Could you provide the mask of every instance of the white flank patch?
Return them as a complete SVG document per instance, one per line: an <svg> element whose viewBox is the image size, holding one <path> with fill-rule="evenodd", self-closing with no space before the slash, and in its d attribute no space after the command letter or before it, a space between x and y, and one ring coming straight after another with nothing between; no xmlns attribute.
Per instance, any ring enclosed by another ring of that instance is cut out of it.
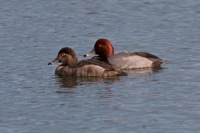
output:
<svg viewBox="0 0 200 133"><path fill-rule="evenodd" d="M136 55L131 55L127 52L119 52L117 53L116 53L112 56L109 57L108 60L110 63L119 67L122 69L132 69L136 68L134 69L140 68L151 67L152 65L152 61L146 58Z"/></svg>

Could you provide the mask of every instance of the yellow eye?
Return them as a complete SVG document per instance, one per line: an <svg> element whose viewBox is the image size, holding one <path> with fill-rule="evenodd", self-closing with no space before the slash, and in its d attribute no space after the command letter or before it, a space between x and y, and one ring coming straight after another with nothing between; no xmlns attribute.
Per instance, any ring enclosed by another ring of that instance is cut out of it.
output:
<svg viewBox="0 0 200 133"><path fill-rule="evenodd" d="M101 47L102 45L103 44L99 44L98 47Z"/></svg>

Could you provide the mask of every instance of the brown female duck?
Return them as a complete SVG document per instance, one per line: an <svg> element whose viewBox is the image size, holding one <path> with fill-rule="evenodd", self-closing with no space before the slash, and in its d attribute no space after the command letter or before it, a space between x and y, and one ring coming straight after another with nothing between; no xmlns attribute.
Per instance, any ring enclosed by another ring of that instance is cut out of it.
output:
<svg viewBox="0 0 200 133"><path fill-rule="evenodd" d="M49 65L61 62L59 63L63 63L57 67L55 71L56 76L57 75L64 76L78 76L76 77L89 76L106 77L122 75L126 75L126 73L121 71L122 70L116 67L115 67L107 62L102 61L98 60L94 60L90 59L78 61L77 55L76 54L73 49L69 48L70 47L67 47L63 48L59 51L57 57L51 62L47 64Z"/></svg>

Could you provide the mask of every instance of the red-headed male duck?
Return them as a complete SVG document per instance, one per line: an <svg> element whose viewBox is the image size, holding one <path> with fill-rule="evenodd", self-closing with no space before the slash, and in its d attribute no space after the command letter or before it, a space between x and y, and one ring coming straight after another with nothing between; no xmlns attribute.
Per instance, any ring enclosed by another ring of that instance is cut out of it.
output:
<svg viewBox="0 0 200 133"><path fill-rule="evenodd" d="M146 52L119 52L114 54L114 49L112 44L109 40L104 38L101 38L97 40L92 51L84 55L84 57L86 57L91 55L94 53L98 55L98 56L93 57L92 59L104 61L108 62L113 65L122 69L131 69L150 68L159 68L160 66L164 61L160 58L156 56Z"/></svg>
<svg viewBox="0 0 200 133"><path fill-rule="evenodd" d="M59 63L63 63L57 67L55 71L56 76L57 75L64 76L74 76L78 77L89 76L106 77L122 75L127 75L126 73L121 71L122 70L116 67L115 67L107 62L105 62L97 60L90 59L78 61L77 56L73 49L69 48L70 47L65 47L60 50L57 56L52 62L48 63L48 65L49 65L61 62Z"/></svg>

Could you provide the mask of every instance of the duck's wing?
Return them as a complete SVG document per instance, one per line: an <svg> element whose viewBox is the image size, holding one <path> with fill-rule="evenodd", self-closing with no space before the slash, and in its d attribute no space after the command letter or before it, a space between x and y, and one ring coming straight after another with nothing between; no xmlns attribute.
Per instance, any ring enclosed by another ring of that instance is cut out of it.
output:
<svg viewBox="0 0 200 133"><path fill-rule="evenodd" d="M96 60L92 59L88 59L86 60L82 60L69 66L69 67L74 68L78 68L88 65L93 65L101 67L105 69L105 71L115 71L119 73L119 75L127 75L125 72L121 71L121 69L105 61Z"/></svg>
<svg viewBox="0 0 200 133"><path fill-rule="evenodd" d="M160 66L164 61L164 60L155 55L145 52L134 52L130 54L138 55L142 57L146 58L152 61L152 67L155 68L160 67Z"/></svg>
<svg viewBox="0 0 200 133"><path fill-rule="evenodd" d="M162 62L163 62L163 60L157 56L146 52L133 52L129 54L134 55L138 55L149 59L153 61L154 60L158 60Z"/></svg>
<svg viewBox="0 0 200 133"><path fill-rule="evenodd" d="M108 69L112 69L112 65L111 64L98 60L88 59L86 60L82 60L78 62L72 64L68 67L75 68L76 67L77 68L82 67L86 65L95 65L100 66L104 68L110 70Z"/></svg>

